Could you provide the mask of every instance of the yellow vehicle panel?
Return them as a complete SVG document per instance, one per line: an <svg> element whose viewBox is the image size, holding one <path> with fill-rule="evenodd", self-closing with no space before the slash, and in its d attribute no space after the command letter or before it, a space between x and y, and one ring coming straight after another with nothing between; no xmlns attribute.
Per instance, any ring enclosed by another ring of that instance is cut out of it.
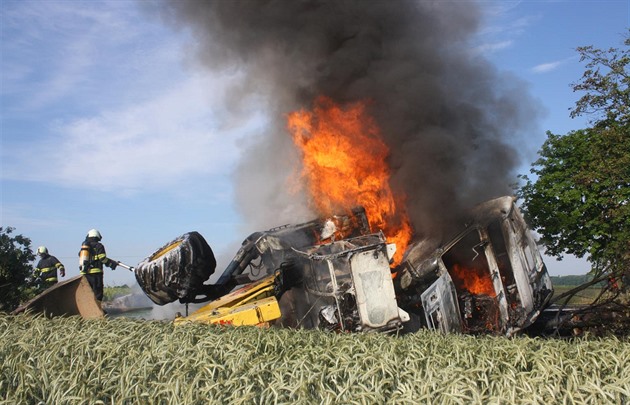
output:
<svg viewBox="0 0 630 405"><path fill-rule="evenodd" d="M275 296L269 296L243 305L239 305L235 307L222 307L211 309L204 307L188 316L189 317L179 317L174 320L175 325L190 322L198 322L202 323L241 326L248 325L264 325L268 322L280 318L281 314L279 304Z"/></svg>
<svg viewBox="0 0 630 405"><path fill-rule="evenodd" d="M188 322L198 322L214 324L247 325L259 325L277 319L281 316L279 305L274 293L275 275L271 275L260 280L239 288L220 298L209 303L186 317L179 317L174 320L176 324Z"/></svg>

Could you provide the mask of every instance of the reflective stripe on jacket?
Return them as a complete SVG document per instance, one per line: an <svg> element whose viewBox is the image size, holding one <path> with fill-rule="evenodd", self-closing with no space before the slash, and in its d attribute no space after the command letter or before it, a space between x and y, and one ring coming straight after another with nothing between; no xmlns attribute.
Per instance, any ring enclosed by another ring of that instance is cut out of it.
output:
<svg viewBox="0 0 630 405"><path fill-rule="evenodd" d="M39 261L35 270L35 275L41 280L50 283L56 283L58 280L57 272L65 269L62 263L54 256L46 254L42 256L41 260Z"/></svg>
<svg viewBox="0 0 630 405"><path fill-rule="evenodd" d="M57 276L57 268L55 265L54 267L44 268L40 269L41 272L40 279L47 282L56 282L58 281Z"/></svg>

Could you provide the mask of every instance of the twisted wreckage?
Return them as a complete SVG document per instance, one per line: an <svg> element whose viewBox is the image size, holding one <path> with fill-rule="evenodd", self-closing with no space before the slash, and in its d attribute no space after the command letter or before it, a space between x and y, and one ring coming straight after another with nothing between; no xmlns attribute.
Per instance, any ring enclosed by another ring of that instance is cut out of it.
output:
<svg viewBox="0 0 630 405"><path fill-rule="evenodd" d="M532 235L511 197L501 197L481 204L472 210L468 221L458 234L449 239L420 240L409 245L400 264L391 266L396 246L387 242L383 234L370 229L365 210L358 207L349 213L295 225L286 225L250 235L215 283L207 283L217 266L211 247L198 232L190 232L165 245L132 269L142 290L155 304L162 305L176 301L183 303L209 303L189 315L175 318L175 323L196 322L237 325L270 325L348 331L412 332L424 327L445 332L502 334L509 336L524 330L534 323L547 305L553 293L551 281ZM102 317L101 309L90 305L94 312L79 311L83 306L78 298L89 291L82 287L80 294L72 293L67 296L75 303L62 310L46 311L52 315L78 313L85 317ZM55 292L57 298L45 305L41 296L30 304L31 309L43 309L63 301ZM80 286L81 277L64 282L69 286ZM51 290L65 289L61 282Z"/></svg>
<svg viewBox="0 0 630 405"><path fill-rule="evenodd" d="M457 235L447 240L423 240L410 244L400 264L392 268L390 264L396 248L380 232L372 233L364 209L358 208L347 214L320 219L297 225L287 225L250 235L215 283L206 284L217 265L211 249L201 235L195 232L188 233L159 249L136 267L135 273L138 283L153 302L162 305L178 300L182 303L210 302L188 316L176 318L175 323L199 322L241 325L259 325L263 324L344 331L414 331L425 327L446 332L503 334L512 335L532 325L553 295L551 280L533 238L512 198L502 197L483 203L472 210L468 222Z"/></svg>

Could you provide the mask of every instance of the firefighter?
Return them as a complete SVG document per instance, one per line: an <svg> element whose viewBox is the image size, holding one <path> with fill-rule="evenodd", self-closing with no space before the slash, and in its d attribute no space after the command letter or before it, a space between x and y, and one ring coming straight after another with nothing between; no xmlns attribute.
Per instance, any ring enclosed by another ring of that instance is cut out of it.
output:
<svg viewBox="0 0 630 405"><path fill-rule="evenodd" d="M40 259L34 271L34 278L38 285L39 289L43 290L57 283L58 281L58 272L61 277L65 277L65 269L63 265L56 257L49 254L48 250L44 245L37 248L37 253Z"/></svg>
<svg viewBox="0 0 630 405"><path fill-rule="evenodd" d="M90 229L88 233L79 253L80 261L80 273L86 277L91 287L100 306L103 299L103 290L104 286L103 279L103 265L107 266L114 270L117 266L117 262L106 257L105 247L100 242L102 237L99 231L95 229Z"/></svg>

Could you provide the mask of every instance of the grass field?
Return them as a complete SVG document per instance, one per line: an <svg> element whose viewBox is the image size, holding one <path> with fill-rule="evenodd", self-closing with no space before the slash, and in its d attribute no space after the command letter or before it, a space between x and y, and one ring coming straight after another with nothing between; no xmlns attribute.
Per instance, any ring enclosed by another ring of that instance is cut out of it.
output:
<svg viewBox="0 0 630 405"><path fill-rule="evenodd" d="M78 317L46 319L41 317L0 315L0 402L7 404L99 404L268 404L272 403L295 404L556 404L621 404L630 402L630 340L611 337L606 339L543 340L538 338L447 335L426 331L399 337L381 334L338 334L316 331L245 327L235 328L194 324L176 327L169 322L122 319L85 320Z"/></svg>
<svg viewBox="0 0 630 405"><path fill-rule="evenodd" d="M591 287L585 289L581 291L575 295L569 300L568 304L583 305L592 303L595 298L600 294L602 288L596 287ZM558 296L576 287L574 286L554 285L554 297ZM561 301L564 302L564 300Z"/></svg>

